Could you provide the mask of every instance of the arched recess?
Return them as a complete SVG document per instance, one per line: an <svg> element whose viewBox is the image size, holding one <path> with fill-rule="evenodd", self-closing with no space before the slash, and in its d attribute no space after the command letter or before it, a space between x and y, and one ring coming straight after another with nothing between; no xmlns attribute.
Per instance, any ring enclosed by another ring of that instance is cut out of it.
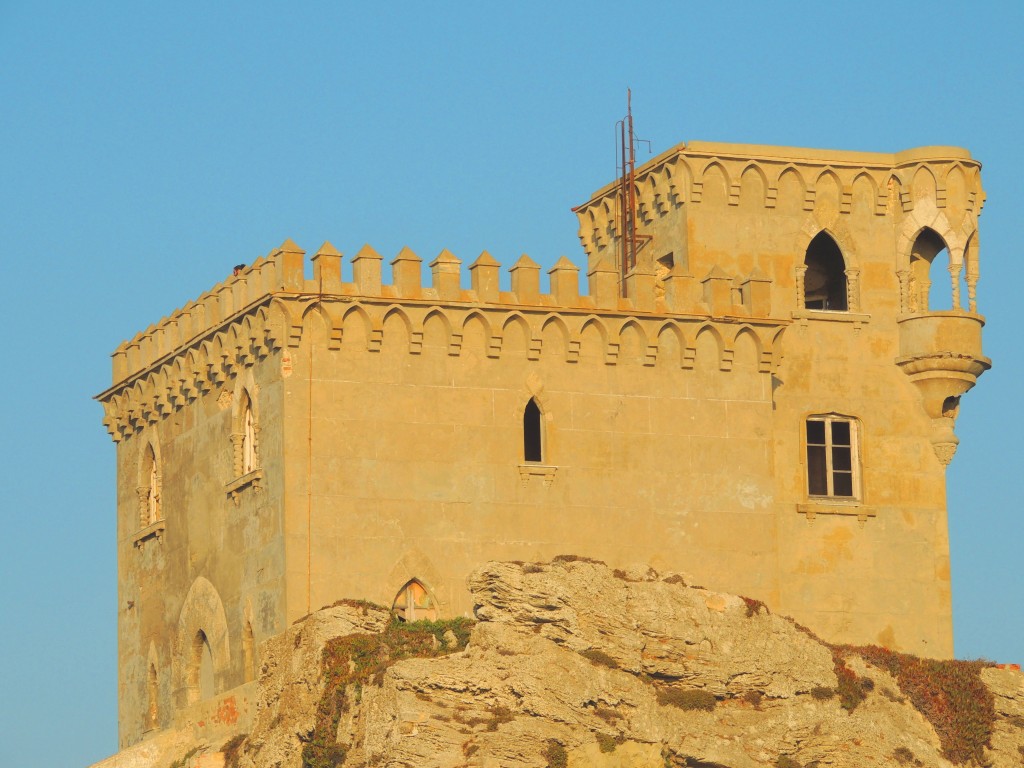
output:
<svg viewBox="0 0 1024 768"><path fill-rule="evenodd" d="M159 727L160 719L160 698L159 661L156 651L155 643L151 641L149 648L147 659L146 693L147 707L145 716L144 731L150 731Z"/></svg>
<svg viewBox="0 0 1024 768"><path fill-rule="evenodd" d="M214 695L224 688L224 683L230 668L230 648L227 621L222 601L215 587L205 577L198 577L191 585L180 612L175 640L175 653L173 663L173 670L179 704L183 706L201 700L204 693Z"/></svg>
<svg viewBox="0 0 1024 768"><path fill-rule="evenodd" d="M767 177L761 167L755 163L749 163L740 174L740 185L739 204L741 208L758 209L765 206L768 183Z"/></svg>
<svg viewBox="0 0 1024 768"><path fill-rule="evenodd" d="M139 465L138 480L139 518L139 527L143 528L163 519L162 501L162 471L160 458L159 437L154 428L143 444Z"/></svg>
<svg viewBox="0 0 1024 768"><path fill-rule="evenodd" d="M247 600L243 611L242 622L242 635L241 640L243 675L243 680L247 683L253 681L256 677L257 662L256 657L256 649L253 625L253 612L251 602Z"/></svg>
<svg viewBox="0 0 1024 768"><path fill-rule="evenodd" d="M803 308L833 311L848 311L848 300L846 263L839 245L826 231L822 229L809 243L804 255L803 294Z"/></svg>

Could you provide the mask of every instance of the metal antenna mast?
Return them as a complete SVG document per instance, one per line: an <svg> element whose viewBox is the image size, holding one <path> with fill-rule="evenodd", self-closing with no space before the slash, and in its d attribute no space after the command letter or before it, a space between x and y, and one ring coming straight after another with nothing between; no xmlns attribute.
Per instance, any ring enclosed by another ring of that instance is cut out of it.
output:
<svg viewBox="0 0 1024 768"><path fill-rule="evenodd" d="M635 173L635 147L636 141L631 110L631 90L627 88L627 116L617 123L619 151L619 189L618 222L619 238L617 256L621 295L626 296L626 276L636 265L638 251L652 236L638 233Z"/></svg>

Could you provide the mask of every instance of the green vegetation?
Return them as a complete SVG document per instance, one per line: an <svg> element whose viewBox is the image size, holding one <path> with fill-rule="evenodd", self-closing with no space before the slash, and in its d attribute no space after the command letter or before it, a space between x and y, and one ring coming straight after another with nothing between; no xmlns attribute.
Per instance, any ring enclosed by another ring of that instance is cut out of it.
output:
<svg viewBox="0 0 1024 768"><path fill-rule="evenodd" d="M605 652L595 648L591 648L579 652L581 656L586 658L593 663L613 669L618 669L619 665L615 659Z"/></svg>
<svg viewBox="0 0 1024 768"><path fill-rule="evenodd" d="M758 614L763 607L766 614L771 613L763 601L743 596L740 596L746 607L746 616L749 618Z"/></svg>
<svg viewBox="0 0 1024 768"><path fill-rule="evenodd" d="M189 762L194 755L201 751L202 747L197 746L188 750L183 756L183 757L173 762L168 768L187 768Z"/></svg>
<svg viewBox="0 0 1024 768"><path fill-rule="evenodd" d="M985 748L989 747L995 716L994 698L979 676L981 669L992 666L992 662L926 659L899 653L875 646L853 647L843 646L840 650L846 653L856 653L873 665L889 672L896 680L901 690L934 727L939 737L943 756L951 762L961 764L973 760L983 765Z"/></svg>
<svg viewBox="0 0 1024 768"><path fill-rule="evenodd" d="M693 689L683 690L675 688L657 688L657 696L658 704L676 707L685 710L694 710L713 711L717 704L717 698L710 692L699 689Z"/></svg>
<svg viewBox="0 0 1024 768"><path fill-rule="evenodd" d="M602 753L613 753L619 745L623 741L622 737L615 737L602 733L597 732L595 735L599 748Z"/></svg>
<svg viewBox="0 0 1024 768"><path fill-rule="evenodd" d="M324 691L318 706L314 730L302 751L303 768L335 768L345 763L347 748L334 742L341 715L350 707L349 695L355 703L360 699L363 686L369 684L380 685L386 670L396 662L409 658L426 658L440 656L465 649L475 622L464 618L448 620L404 623L396 619L380 634L354 634L329 640L323 649ZM445 647L444 636L450 630L457 639L456 647Z"/></svg>
<svg viewBox="0 0 1024 768"><path fill-rule="evenodd" d="M568 755L564 746L554 739L548 741L548 745L542 753L542 757L547 760L547 768L567 768L568 762Z"/></svg>
<svg viewBox="0 0 1024 768"><path fill-rule="evenodd" d="M247 734L238 734L232 738L222 746L220 751L225 755L225 768L238 768L241 751L242 746L246 738Z"/></svg>

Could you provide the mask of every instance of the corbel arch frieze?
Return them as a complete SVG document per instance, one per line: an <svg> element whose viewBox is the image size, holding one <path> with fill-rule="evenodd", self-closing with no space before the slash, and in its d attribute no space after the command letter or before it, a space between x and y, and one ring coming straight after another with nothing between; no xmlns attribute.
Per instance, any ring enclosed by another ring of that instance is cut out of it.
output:
<svg viewBox="0 0 1024 768"><path fill-rule="evenodd" d="M701 171L694 173L694 179L699 179L691 184L691 199L695 202L702 202L706 180L714 168L718 169L722 176L728 203L733 206L734 197L738 203L738 189L731 176L725 163L717 157L704 158L704 162L695 168L699 167Z"/></svg>
<svg viewBox="0 0 1024 768"><path fill-rule="evenodd" d="M350 334L354 323L361 323L365 335L366 351L379 353L383 339L383 331L381 318L378 314L370 312L370 308L360 302L353 302L343 311L341 325L342 333L341 337L342 345L346 344L345 337Z"/></svg>
<svg viewBox="0 0 1024 768"><path fill-rule="evenodd" d="M734 327L728 344L729 348L735 350L741 337L749 338L753 342L755 353L755 362L756 370L760 373L767 373L771 371L772 365L772 359L771 340L765 336L764 329L744 324Z"/></svg>
<svg viewBox="0 0 1024 768"><path fill-rule="evenodd" d="M382 329L386 329L388 320L393 317L398 318L404 328L406 336L406 351L410 354L420 354L422 350L423 336L422 324L414 322L406 308L398 304L392 304L384 309L382 313L381 324ZM383 341L389 345L393 345L394 339L384 338Z"/></svg>
<svg viewBox="0 0 1024 768"><path fill-rule="evenodd" d="M549 326L556 328L561 335L565 354L565 361L573 363L578 361L579 351L579 341L578 337L574 339L565 320L558 313L550 313L539 320L539 334L542 341Z"/></svg>
<svg viewBox="0 0 1024 768"><path fill-rule="evenodd" d="M636 318L627 318L618 324L615 332L620 354L623 337L631 328L638 336L642 364L646 366L652 366L656 363L658 352L658 345L656 341L652 345L650 336L645 328L646 324L641 322Z"/></svg>
<svg viewBox="0 0 1024 768"><path fill-rule="evenodd" d="M682 156L679 156L671 167L671 172L668 179L669 187L669 192L674 198L677 205L683 205L690 202L690 192L693 175L688 161Z"/></svg>
<svg viewBox="0 0 1024 768"><path fill-rule="evenodd" d="M830 178L836 186L838 198L835 202L838 213L849 213L852 205L852 186L849 180L849 171L838 171L831 166L827 165L818 171L805 196L805 205L810 205L809 211L823 201L819 199L818 191L823 179Z"/></svg>
<svg viewBox="0 0 1024 768"><path fill-rule="evenodd" d="M726 341L722 334L715 325L709 322L704 322L699 325L694 335L694 346L697 346L702 335L709 334L715 343L717 351L717 363L719 370L726 372L732 370L732 365L734 353L732 348L726 345Z"/></svg>
<svg viewBox="0 0 1024 768"><path fill-rule="evenodd" d="M270 322L276 335L274 348L297 347L301 339L303 325L302 320L305 304L293 301L286 301L279 297L274 297L269 304L268 311Z"/></svg>
<svg viewBox="0 0 1024 768"><path fill-rule="evenodd" d="M769 178L761 163L754 161L750 161L744 165L738 176L738 183L741 189L744 177L749 173L753 173L760 179L762 192L761 205L770 208L774 206L778 191L776 187L770 189Z"/></svg>
<svg viewBox="0 0 1024 768"><path fill-rule="evenodd" d="M428 327L428 323L439 322L444 330L445 345L449 356L457 356L461 353L462 339L462 325L459 326L460 330L456 331L452 319L444 309L439 307L431 307L426 309L420 309L421 317L417 325L421 335L421 339L425 337Z"/></svg>
<svg viewBox="0 0 1024 768"><path fill-rule="evenodd" d="M495 331L494 326L488 318L486 313L479 310L473 310L466 313L462 318L459 334L461 339L465 338L467 329L472 321L476 320L480 322L485 334L486 356L492 358L496 358L500 355L502 340L502 334Z"/></svg>
<svg viewBox="0 0 1024 768"><path fill-rule="evenodd" d="M222 683L230 668L231 658L228 625L223 603L218 592L211 582L201 575L193 581L182 605L177 624L172 653L172 675L179 707L195 699L194 692L189 690L195 686L190 677L190 667L194 662L191 655L194 640L200 631L205 635L212 657L215 678Z"/></svg>
<svg viewBox="0 0 1024 768"><path fill-rule="evenodd" d="M799 184L799 201L801 209L805 207L809 187L807 179L802 169L793 163L787 163L776 167L776 172L770 185L775 191L775 199L777 205L779 192L785 178L792 178Z"/></svg>
<svg viewBox="0 0 1024 768"><path fill-rule="evenodd" d="M340 349L342 337L342 317L340 311L335 303L316 300L302 306L302 313L301 317L304 331L311 318L315 317L323 324L323 328L329 349Z"/></svg>
<svg viewBox="0 0 1024 768"><path fill-rule="evenodd" d="M617 361L619 346L617 334L613 337L603 319L597 315L590 314L581 318L579 324L578 329L574 335L581 344L583 335L587 328L593 326L600 336L602 341L602 357L605 364L614 365Z"/></svg>
<svg viewBox="0 0 1024 768"><path fill-rule="evenodd" d="M532 360L536 360L540 358L541 344L541 338L536 332L530 320L520 312L514 310L507 313L503 319L501 325L501 333L503 342L507 335L507 329L513 324L518 325L522 331L526 341L527 359Z"/></svg>
<svg viewBox="0 0 1024 768"><path fill-rule="evenodd" d="M666 333L675 336L679 352L678 364L681 369L693 369L696 353L695 344L689 339L682 324L673 320L660 321L656 326L654 336L658 344L658 359L666 359L662 349L662 339Z"/></svg>

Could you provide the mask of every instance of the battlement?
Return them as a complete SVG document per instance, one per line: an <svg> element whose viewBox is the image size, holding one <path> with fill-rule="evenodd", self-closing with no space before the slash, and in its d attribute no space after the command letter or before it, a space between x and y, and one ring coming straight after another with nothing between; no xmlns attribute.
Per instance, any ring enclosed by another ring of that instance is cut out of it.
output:
<svg viewBox="0 0 1024 768"><path fill-rule="evenodd" d="M485 251L469 267L469 288L464 288L462 262L446 249L430 262L431 285L421 285L421 257L404 247L391 262L393 283L383 283L382 256L367 244L352 259L354 282L341 282L342 255L327 241L311 259L313 279L306 279L305 252L288 239L281 246L117 347L113 355L113 389L121 389L143 372L278 297L316 297L345 303L355 301L379 304L455 305L589 314L594 311L623 315L684 315L720 318L738 322L744 319L768 319L771 313L770 281L757 267L745 275L729 275L717 267L701 278L681 273L656 281L654 274L634 273L627 280L631 298L622 298L618 273L610 259L601 259L586 272L588 293L579 292L579 268L563 256L549 270L549 292L541 293L541 266L524 254L510 267L511 291L499 289L500 264Z"/></svg>

